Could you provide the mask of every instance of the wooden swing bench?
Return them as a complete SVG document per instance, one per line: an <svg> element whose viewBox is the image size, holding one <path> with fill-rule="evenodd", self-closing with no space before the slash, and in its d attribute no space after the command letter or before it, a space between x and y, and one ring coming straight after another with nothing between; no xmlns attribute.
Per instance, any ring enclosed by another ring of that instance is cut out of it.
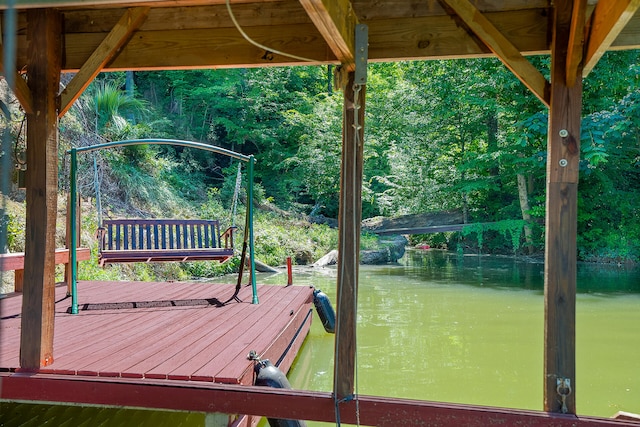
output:
<svg viewBox="0 0 640 427"><path fill-rule="evenodd" d="M151 219L111 219L103 221L103 226L98 231L98 237L100 244L99 264L103 266L110 263L149 262L165 262L172 261L179 262L213 260L224 261L234 255L233 240L233 233L236 227L229 227L224 233L220 234L219 220Z"/></svg>

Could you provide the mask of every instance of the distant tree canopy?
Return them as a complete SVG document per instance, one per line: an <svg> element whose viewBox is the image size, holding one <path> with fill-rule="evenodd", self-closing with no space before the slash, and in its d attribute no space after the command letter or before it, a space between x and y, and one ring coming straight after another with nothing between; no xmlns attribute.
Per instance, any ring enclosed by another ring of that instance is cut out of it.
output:
<svg viewBox="0 0 640 427"><path fill-rule="evenodd" d="M547 110L504 66L494 59L369 64L366 107L363 217L461 209L470 223L528 218L539 224L544 217L547 123ZM71 115L95 116L91 130L109 139L147 136L195 140L257 156L256 173L262 196L286 209L337 217L342 119L342 94L332 87L330 66L188 71L134 72L135 98L125 97L125 73L101 74L78 105L91 108L75 107ZM640 51L608 52L584 82L579 199L579 248L581 258L640 258ZM220 197L230 198L235 180L235 164L226 158L220 160L207 154L161 147L152 151L123 153L122 161L140 165L159 156L165 158L173 170L165 176L178 188L210 186L218 188ZM536 56L530 60L548 77L549 58ZM533 243L541 247L543 236L540 226L533 232ZM99 97L114 89L117 94L99 104Z"/></svg>

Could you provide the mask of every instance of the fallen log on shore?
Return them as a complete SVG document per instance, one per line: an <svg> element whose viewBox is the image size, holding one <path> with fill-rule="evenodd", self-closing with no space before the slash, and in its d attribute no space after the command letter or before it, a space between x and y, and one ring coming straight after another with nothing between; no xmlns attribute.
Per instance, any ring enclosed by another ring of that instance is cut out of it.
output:
<svg viewBox="0 0 640 427"><path fill-rule="evenodd" d="M386 264L391 262L395 262L403 256L405 252L405 248L408 242L404 236L393 236L379 240L379 249L369 250L364 250L360 251L360 264L369 265L373 265ZM337 264L338 250L332 250L313 264L312 267L324 267Z"/></svg>

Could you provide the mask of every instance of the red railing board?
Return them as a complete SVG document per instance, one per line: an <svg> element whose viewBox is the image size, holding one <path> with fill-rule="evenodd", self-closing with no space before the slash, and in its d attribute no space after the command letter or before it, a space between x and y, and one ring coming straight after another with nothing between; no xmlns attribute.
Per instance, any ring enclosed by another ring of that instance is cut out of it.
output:
<svg viewBox="0 0 640 427"><path fill-rule="evenodd" d="M234 414L246 413L274 418L299 419L336 423L335 401L331 393L190 381L144 380L129 380L121 378L84 378L76 376L60 376L40 374L18 374L0 373L0 399L133 407L157 409ZM577 416L526 410L466 405L360 395L356 401L352 400L339 404L340 422L365 426L396 427L432 425L445 427L462 426L475 427L498 426L553 427L638 426L635 422L602 418Z"/></svg>

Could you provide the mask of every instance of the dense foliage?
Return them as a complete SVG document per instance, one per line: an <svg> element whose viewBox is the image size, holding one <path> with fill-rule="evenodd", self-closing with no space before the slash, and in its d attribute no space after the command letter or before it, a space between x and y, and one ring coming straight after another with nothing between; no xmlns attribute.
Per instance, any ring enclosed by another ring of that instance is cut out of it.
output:
<svg viewBox="0 0 640 427"><path fill-rule="evenodd" d="M496 230L486 229L473 244L470 231L442 236L423 236L428 242L453 246L472 245L485 251L540 250L543 246L543 231L546 155L547 110L499 61L490 59L369 64L365 127L364 218L458 209L469 223L499 222ZM270 202L290 212L337 217L342 117L342 94L333 88L331 66L283 68L146 72L101 74L63 122L63 148L106 140L154 137L194 140L257 156L258 202ZM585 260L619 261L640 260L640 51L609 52L585 80L579 192L579 257ZM91 195L96 174L112 210L135 206L137 211L153 215L167 211L180 215L198 214L214 201L227 211L232 204L236 177L236 162L193 150L150 146L105 153L96 158L97 175L91 158L84 159L84 194ZM548 76L548 57L530 59ZM514 227L511 232L504 231L505 220ZM519 232L524 221L527 233Z"/></svg>
<svg viewBox="0 0 640 427"><path fill-rule="evenodd" d="M469 223L528 220L531 248L542 249L546 158L547 109L497 60L478 60L413 62L370 65L367 89L364 185L363 191L364 217L459 209ZM291 211L337 217L342 101L340 92L332 89L331 70L326 67L283 68L134 73L137 107L128 106L129 119L105 120L103 104L98 103L97 133L110 138L153 136L201 141L257 156L256 174L262 198ZM582 260L626 260L640 257L639 181L640 143L640 77L638 51L608 53L585 81L581 174L579 189L579 250ZM218 199L226 207L231 203L236 166L229 160L186 150L144 148L115 155L109 162L115 179L140 192L149 186L132 178L140 168L163 178L167 185L192 202L204 201L207 187L219 188ZM513 251L513 237L498 228L484 231L475 244L488 251ZM124 73L101 76L92 93L96 100L105 87L124 87ZM144 199L166 200L168 195L131 195L139 207ZM447 237L447 246L458 245L469 232ZM548 75L548 58L532 58L539 69ZM528 205L520 204L523 193Z"/></svg>

